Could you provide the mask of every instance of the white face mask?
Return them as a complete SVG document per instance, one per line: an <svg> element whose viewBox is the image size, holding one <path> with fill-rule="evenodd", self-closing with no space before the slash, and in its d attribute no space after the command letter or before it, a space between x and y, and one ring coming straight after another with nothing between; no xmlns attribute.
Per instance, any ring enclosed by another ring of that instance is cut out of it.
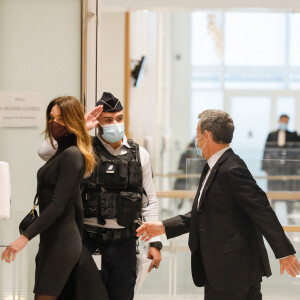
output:
<svg viewBox="0 0 300 300"><path fill-rule="evenodd" d="M198 155L202 157L202 158L206 158L203 156L203 150L206 145L208 141L208 140L206 141L204 145L200 148L198 148L198 141L200 141L202 137L203 137L205 133L204 132L198 140L196 136L195 141L195 147Z"/></svg>
<svg viewBox="0 0 300 300"><path fill-rule="evenodd" d="M119 123L117 124L101 125L102 129L103 127L103 132L102 136L107 142L111 143L115 143L121 140L123 140L122 139L124 135L124 123Z"/></svg>
<svg viewBox="0 0 300 300"><path fill-rule="evenodd" d="M287 130L288 124L286 123L280 122L279 125L279 129L285 131Z"/></svg>

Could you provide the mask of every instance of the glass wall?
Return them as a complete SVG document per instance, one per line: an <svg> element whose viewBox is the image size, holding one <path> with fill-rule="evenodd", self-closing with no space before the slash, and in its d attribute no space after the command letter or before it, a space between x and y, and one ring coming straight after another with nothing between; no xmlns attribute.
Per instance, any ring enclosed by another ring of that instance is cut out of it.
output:
<svg viewBox="0 0 300 300"><path fill-rule="evenodd" d="M247 12L220 12L195 12L191 14L191 63L193 67L193 79L204 87L210 88L215 86L238 89L256 88L271 89L293 88L292 74L299 72L299 44L298 40L300 13L269 13Z"/></svg>
<svg viewBox="0 0 300 300"><path fill-rule="evenodd" d="M266 141L269 134L279 128L278 120L280 115L287 114L290 118L287 129L292 132L300 130L300 90L296 83L300 71L297 52L299 45L297 34L299 27L300 13L272 12L247 12L198 11L190 13L190 19L185 14L185 19L182 18L183 13L175 12L170 15L177 22L182 22L181 26L190 31L190 44L188 39L181 40L180 45L186 45L183 51L178 45L179 41L171 39L174 58L171 69L174 74L172 86L178 91L180 86L185 92L185 100L175 92L171 95L173 104L170 109L172 113L169 156L169 169L163 174L170 177L168 190L179 189L180 179L172 180L176 175L181 174L183 169L181 160L187 157L196 157L192 141L195 136L199 113L207 109L222 109L229 113L235 123L235 130L232 145L236 153L244 159L253 159L253 167L256 174L262 174L261 164L257 162L263 158ZM190 66L183 69L182 64L187 62L188 53L190 53ZM190 78L189 89L185 86L185 77ZM189 117L186 117L186 110L189 110ZM185 26L188 19L190 27ZM293 149L297 152L298 145Z"/></svg>
<svg viewBox="0 0 300 300"><path fill-rule="evenodd" d="M235 103L227 103L228 99L224 93L228 90L242 90L250 92L254 90L277 91L292 90L298 90L300 86L298 82L300 72L299 65L299 43L298 38L300 14L296 13L269 13L247 12L193 12L191 16L191 104L191 128L190 137L194 135L194 126L197 122L197 117L194 108L222 108L232 113L235 109ZM271 121L270 116L275 119L279 114L286 113L291 117L289 130L295 130L294 118L297 113L295 109L295 101L300 101L298 97L282 97L276 99L275 103L270 103L265 116L269 118L266 129L272 128L275 124ZM259 101L259 99L249 99L242 108L247 111L251 101ZM277 113L271 116L274 107ZM259 123L266 120L259 118Z"/></svg>

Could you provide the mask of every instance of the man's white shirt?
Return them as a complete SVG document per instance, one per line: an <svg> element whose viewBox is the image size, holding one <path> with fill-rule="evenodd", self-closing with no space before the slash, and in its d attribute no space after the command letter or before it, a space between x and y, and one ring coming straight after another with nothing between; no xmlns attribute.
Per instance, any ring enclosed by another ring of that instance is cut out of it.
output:
<svg viewBox="0 0 300 300"><path fill-rule="evenodd" d="M230 147L226 147L217 152L208 159L207 163L209 167L209 169L203 182L202 185L199 195L198 202L198 207L199 209L199 205L202 193L208 178L212 170L216 163L219 159Z"/></svg>
<svg viewBox="0 0 300 300"><path fill-rule="evenodd" d="M279 130L278 135L278 146L284 146L286 142L286 131L283 130Z"/></svg>

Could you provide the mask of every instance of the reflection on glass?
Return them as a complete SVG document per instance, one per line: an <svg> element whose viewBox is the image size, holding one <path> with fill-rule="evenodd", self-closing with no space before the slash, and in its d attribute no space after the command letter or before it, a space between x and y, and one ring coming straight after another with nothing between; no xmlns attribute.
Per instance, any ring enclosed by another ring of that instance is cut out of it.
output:
<svg viewBox="0 0 300 300"><path fill-rule="evenodd" d="M269 68L255 67L227 67L224 80L224 85L226 89L273 89L281 89L285 88L285 74L282 69L278 68L274 68L268 67Z"/></svg>
<svg viewBox="0 0 300 300"><path fill-rule="evenodd" d="M290 28L290 47L289 60L291 65L294 66L299 66L300 64L300 55L299 57L300 49L300 41L299 37L300 33L300 14L298 13L292 13L294 14L290 14L289 18L290 24L289 22Z"/></svg>
<svg viewBox="0 0 300 300"><path fill-rule="evenodd" d="M198 121L198 114L207 109L223 109L223 95L221 92L215 91L199 91L195 90L192 92L191 101L191 105L190 134L191 138L196 136L196 128Z"/></svg>
<svg viewBox="0 0 300 300"><path fill-rule="evenodd" d="M209 22L209 16L213 14L216 25L216 28L221 28L222 24L222 12L215 12L211 13L205 12L192 12L191 15L191 40L192 38L191 47L191 61L192 65L221 65L221 58L216 49L216 44L213 36L209 30L208 26Z"/></svg>
<svg viewBox="0 0 300 300"><path fill-rule="evenodd" d="M291 71L290 75L289 76L289 87L292 89L300 89L300 73L297 71Z"/></svg>
<svg viewBox="0 0 300 300"><path fill-rule="evenodd" d="M258 153L249 153L248 147L255 148L263 147L267 135L270 129L270 115L271 101L269 97L259 97L239 96L235 96L231 98L231 112L230 114L234 122L235 126L235 130L232 144L234 148L248 148L244 150L248 152L243 155L249 157L250 154L252 158L259 157L261 152Z"/></svg>
<svg viewBox="0 0 300 300"><path fill-rule="evenodd" d="M192 70L192 75L191 88L192 90L207 89L220 89L222 86L221 87L222 79L221 71L215 68L209 69L193 67Z"/></svg>
<svg viewBox="0 0 300 300"><path fill-rule="evenodd" d="M239 65L242 66L261 66L284 65L285 61L285 14L281 13L251 13L229 12L225 14L225 64L233 66Z"/></svg>

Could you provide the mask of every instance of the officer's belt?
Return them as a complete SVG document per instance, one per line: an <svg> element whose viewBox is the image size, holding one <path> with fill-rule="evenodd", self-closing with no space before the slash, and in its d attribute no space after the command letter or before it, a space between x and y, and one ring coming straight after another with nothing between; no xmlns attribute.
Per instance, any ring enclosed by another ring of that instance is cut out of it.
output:
<svg viewBox="0 0 300 300"><path fill-rule="evenodd" d="M96 227L94 226L84 225L84 237L88 237L93 239L98 242L102 241L115 240L127 238L134 236L136 236L136 228L135 226L123 228L121 229L112 229Z"/></svg>

